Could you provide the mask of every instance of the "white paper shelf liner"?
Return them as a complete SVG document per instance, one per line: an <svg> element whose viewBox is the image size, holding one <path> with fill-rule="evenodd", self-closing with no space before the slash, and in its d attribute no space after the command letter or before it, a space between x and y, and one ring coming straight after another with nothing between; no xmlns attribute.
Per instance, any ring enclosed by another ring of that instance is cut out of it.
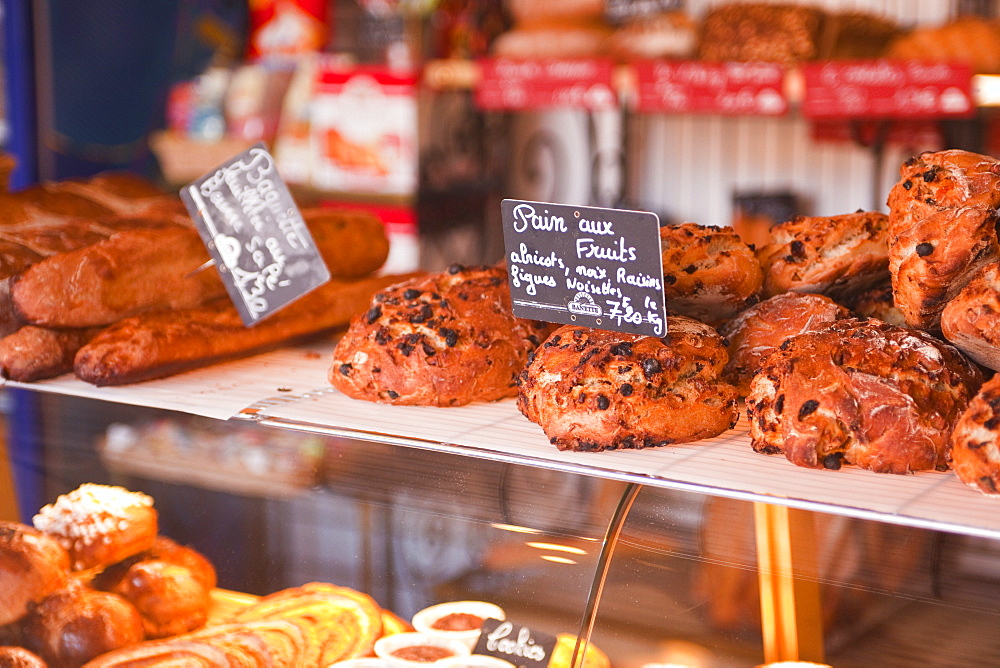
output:
<svg viewBox="0 0 1000 668"><path fill-rule="evenodd" d="M333 342L322 342L292 347L159 380L119 387L98 388L68 376L31 384L13 383L9 386L183 412L218 419L240 418L257 420L266 425L435 450L695 492L774 503L849 516L1000 539L1000 498L987 497L963 485L951 472L927 472L902 476L874 473L847 466L838 471L813 470L796 467L781 456L758 455L750 447L745 420L724 435L703 441L651 449L593 453L562 452L548 442L541 429L520 414L514 400L449 408L391 406L350 399L328 386L327 373Z"/></svg>

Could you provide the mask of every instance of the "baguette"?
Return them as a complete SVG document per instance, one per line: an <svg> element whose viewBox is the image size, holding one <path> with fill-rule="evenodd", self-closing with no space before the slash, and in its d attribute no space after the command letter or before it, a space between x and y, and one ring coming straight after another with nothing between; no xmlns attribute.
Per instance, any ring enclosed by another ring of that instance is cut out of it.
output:
<svg viewBox="0 0 1000 668"><path fill-rule="evenodd" d="M74 251L58 254L34 264L13 280L11 294L15 314L25 323L53 327L89 327L109 324L151 308L185 308L198 305L213 297L224 294L225 289L216 271L196 271L210 258L195 228L172 224L158 226L117 231L102 241Z"/></svg>
<svg viewBox="0 0 1000 668"><path fill-rule="evenodd" d="M193 226L178 224L165 219L109 219L106 223L116 229L106 238L69 252L57 253L33 264L14 279L10 291L11 309L3 308L3 286L0 286L0 333L3 333L4 312L9 311L21 322L49 327L78 328L107 325L150 309L183 309L197 306L226 293L217 271L209 269L198 271L210 258L202 240ZM332 276L336 278L360 278L378 269L388 257L389 242L380 220L371 214L330 209L308 209L303 211L303 218Z"/></svg>
<svg viewBox="0 0 1000 668"><path fill-rule="evenodd" d="M101 328L69 329L56 329L34 326L25 326L0 339L0 374L11 381L30 382L53 377L72 371L74 357L78 350L98 332Z"/></svg>
<svg viewBox="0 0 1000 668"><path fill-rule="evenodd" d="M152 311L119 321L103 330L79 350L74 361L74 371L81 380L100 386L121 385L161 378L192 369L274 348L291 341L347 324L353 315L364 310L375 292L408 277L388 275L345 281L333 280L319 287L251 327L244 325L236 309L228 299L220 299L203 307L172 311Z"/></svg>

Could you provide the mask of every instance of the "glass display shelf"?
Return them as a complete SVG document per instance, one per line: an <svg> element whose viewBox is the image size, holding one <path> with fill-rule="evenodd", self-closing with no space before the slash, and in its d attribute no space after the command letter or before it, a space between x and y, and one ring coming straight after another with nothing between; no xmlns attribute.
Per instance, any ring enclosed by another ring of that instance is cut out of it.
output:
<svg viewBox="0 0 1000 668"><path fill-rule="evenodd" d="M69 376L28 384L8 382L7 386L170 410L220 419L250 420L266 426L416 448L669 489L685 491L984 538L1000 539L1000 501L965 486L951 472L925 472L909 475L878 474L851 467L833 471L798 468L780 456L764 456L751 450L746 421L714 439L650 449L592 453L562 452L548 442L541 428L520 415L514 400L449 408L389 406L350 399L330 387L326 379L334 341L326 340L213 366L156 381L120 387L95 387Z"/></svg>

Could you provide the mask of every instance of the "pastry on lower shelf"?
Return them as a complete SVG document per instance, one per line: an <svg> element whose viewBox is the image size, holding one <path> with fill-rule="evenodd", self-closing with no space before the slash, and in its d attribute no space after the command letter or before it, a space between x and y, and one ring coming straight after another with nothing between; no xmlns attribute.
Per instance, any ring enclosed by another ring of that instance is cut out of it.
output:
<svg viewBox="0 0 1000 668"><path fill-rule="evenodd" d="M457 406L475 402L492 401L517 395L516 377L531 353L552 328L550 324L516 318L512 314L507 271L501 266L468 268L453 264L447 271L398 283L376 294L368 310L355 317L334 352L328 379L334 387L352 398L399 405Z"/></svg>
<svg viewBox="0 0 1000 668"><path fill-rule="evenodd" d="M70 563L69 554L55 539L30 526L14 522L0 522L0 627L16 622L27 614L29 606L66 585Z"/></svg>
<svg viewBox="0 0 1000 668"><path fill-rule="evenodd" d="M989 496L1000 496L1000 375L996 375L984 384L957 421L952 435L951 466L958 478L965 484Z"/></svg>
<svg viewBox="0 0 1000 668"><path fill-rule="evenodd" d="M731 227L717 227L688 223L660 227L660 238L664 279L664 291L669 313L691 317L716 326L758 300L762 282L762 274L760 264L752 249L740 239Z"/></svg>
<svg viewBox="0 0 1000 668"><path fill-rule="evenodd" d="M211 593L216 585L216 570L208 559L192 548L180 545L165 536L158 536L153 547L147 551L106 568L93 579L92 587L116 594L133 604L141 616L145 638L159 638L177 635L200 628L206 623L211 602Z"/></svg>
<svg viewBox="0 0 1000 668"><path fill-rule="evenodd" d="M76 668L104 653L141 642L143 638L142 622L139 613L129 602L117 595L91 589L72 578L66 587L47 597L35 607L24 621L24 639L26 646L54 668Z"/></svg>
<svg viewBox="0 0 1000 668"><path fill-rule="evenodd" d="M1000 195L1000 160L958 149L923 153L907 161L900 167L900 179L889 192L889 263L895 303L909 325L933 331L940 327L940 315L946 303L958 294L983 266L1000 258L996 228Z"/></svg>
<svg viewBox="0 0 1000 668"><path fill-rule="evenodd" d="M800 216L770 227L768 244L756 250L764 275L764 296L772 296L789 291L797 291L824 294L837 300L857 293L889 279L888 240L888 218L884 213L860 211L855 213L832 216Z"/></svg>
<svg viewBox="0 0 1000 668"><path fill-rule="evenodd" d="M995 370L1000 370L1000 262L994 262L987 265L969 281L962 291L946 304L941 315L941 326L944 337L978 363Z"/></svg>
<svg viewBox="0 0 1000 668"><path fill-rule="evenodd" d="M105 567L152 548L158 533L158 517L151 497L145 494L128 490L123 487L86 483L41 508L33 518L35 528L55 538L69 552L71 569L86 570Z"/></svg>
<svg viewBox="0 0 1000 668"><path fill-rule="evenodd" d="M724 374L739 390L742 397L749 392L750 382L768 356L789 338L809 331L813 331L834 320L848 317L849 311L824 295L801 292L789 292L771 297L748 308L720 328L719 333L728 340L729 359Z"/></svg>
<svg viewBox="0 0 1000 668"><path fill-rule="evenodd" d="M746 402L753 450L766 454L782 454L801 467L835 470L849 464L880 473L904 474L917 471L946 469L952 426L982 382L981 372L955 348L922 331L892 325L875 320L850 318L835 321L821 330L792 337L766 360L754 379Z"/></svg>
<svg viewBox="0 0 1000 668"><path fill-rule="evenodd" d="M673 11L651 16L641 16L618 27L608 40L608 49L611 56L623 61L664 58L690 58L697 48L698 34L697 22L685 12Z"/></svg>
<svg viewBox="0 0 1000 668"><path fill-rule="evenodd" d="M518 408L528 419L540 425L551 442L561 450L590 451L652 447L713 437L734 426L738 417L736 388L721 377L728 357L724 341L710 326L683 316L668 316L667 333L662 339L566 325L556 330L540 347L519 377Z"/></svg>

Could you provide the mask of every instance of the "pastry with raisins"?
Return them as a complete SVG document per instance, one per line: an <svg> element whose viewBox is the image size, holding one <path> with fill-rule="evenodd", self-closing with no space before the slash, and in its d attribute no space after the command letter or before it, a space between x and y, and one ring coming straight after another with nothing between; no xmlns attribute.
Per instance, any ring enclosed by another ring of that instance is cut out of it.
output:
<svg viewBox="0 0 1000 668"><path fill-rule="evenodd" d="M541 426L545 434L560 450L593 451L660 446L714 437L732 427L738 419L737 389L720 376L728 358L723 339L710 326L683 316L668 316L666 337L658 338L567 325L558 329L539 347L519 377L518 407L524 416Z"/></svg>
<svg viewBox="0 0 1000 668"><path fill-rule="evenodd" d="M455 265L438 274L413 278L376 293L367 311L353 318L349 328L335 349L328 379L334 387L352 398L399 405L457 406L479 401L492 401L517 395L516 378L531 353L553 328L550 324L513 317L506 269L500 266L470 268Z"/></svg>
<svg viewBox="0 0 1000 668"><path fill-rule="evenodd" d="M746 400L752 448L764 454L783 454L793 463L806 468L833 469L849 464L880 473L904 474L921 470L946 470L952 427L982 382L981 372L955 348L922 331L891 325L875 319L839 319L819 330L793 337L769 356L753 380Z"/></svg>

